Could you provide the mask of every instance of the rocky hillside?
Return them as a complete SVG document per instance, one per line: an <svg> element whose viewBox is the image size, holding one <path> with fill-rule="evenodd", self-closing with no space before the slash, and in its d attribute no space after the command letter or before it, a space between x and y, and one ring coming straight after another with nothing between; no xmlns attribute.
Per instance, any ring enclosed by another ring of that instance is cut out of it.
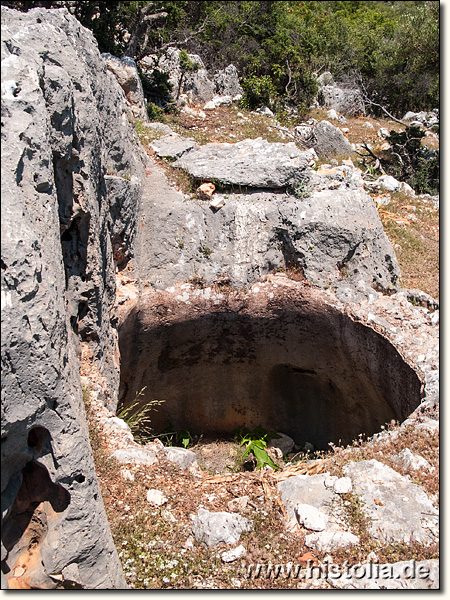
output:
<svg viewBox="0 0 450 600"><path fill-rule="evenodd" d="M382 153L387 122L315 108L303 124L281 124L264 108L254 113L237 106L236 70L227 69L207 84L207 73L196 71L209 95L201 105L195 78L187 79L181 109L163 123L148 122L142 88L134 61L100 54L94 38L66 9L19 12L2 7L2 506L2 586L17 589L344 587L390 586L386 579L349 577L343 582L323 575L326 562L383 563L400 572L409 560L426 575L395 580L396 587L438 587L438 269L437 264L438 202L385 174L364 167L361 152ZM320 576L284 578L246 576L256 563L318 565ZM246 472L240 459L245 442L233 432L242 427L267 434L277 431L269 452L248 451ZM437 142L425 115L424 130L430 145ZM258 455L267 465L256 471Z"/></svg>

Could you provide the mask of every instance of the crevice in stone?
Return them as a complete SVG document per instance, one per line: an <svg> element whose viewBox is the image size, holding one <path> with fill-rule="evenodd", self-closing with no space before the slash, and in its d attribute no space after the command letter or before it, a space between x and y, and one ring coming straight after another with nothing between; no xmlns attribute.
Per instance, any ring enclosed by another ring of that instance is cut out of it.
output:
<svg viewBox="0 0 450 600"><path fill-rule="evenodd" d="M10 589L52 589L58 586L47 574L41 558L41 547L50 528L55 526L62 512L66 510L70 503L70 493L62 486L53 482L46 468L38 462L32 460L26 464L21 473L22 482L16 496L13 504L3 522L2 531L2 544L8 554L2 562L2 570L6 577ZM27 442L35 449L45 441L42 437L46 429L38 427L31 430Z"/></svg>

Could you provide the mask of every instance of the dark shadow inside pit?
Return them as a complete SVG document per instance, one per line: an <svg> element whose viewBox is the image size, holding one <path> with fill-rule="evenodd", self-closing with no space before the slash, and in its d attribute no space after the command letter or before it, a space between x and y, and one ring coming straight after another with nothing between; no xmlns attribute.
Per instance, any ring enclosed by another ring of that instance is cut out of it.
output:
<svg viewBox="0 0 450 600"><path fill-rule="evenodd" d="M189 430L193 434L230 435L239 427L261 427L289 434L300 447L309 442L317 449L327 449L330 442L348 444L362 433L368 436L379 431L382 425L392 420L403 421L421 401L421 380L387 339L369 327L328 306L311 302L301 302L253 314L247 310L221 310L219 306L188 321L174 315L160 319L163 309L132 314L119 331L121 355L121 405L128 405L142 390L141 403L164 401L153 414L152 423L155 433L161 433L170 424L173 429Z"/></svg>

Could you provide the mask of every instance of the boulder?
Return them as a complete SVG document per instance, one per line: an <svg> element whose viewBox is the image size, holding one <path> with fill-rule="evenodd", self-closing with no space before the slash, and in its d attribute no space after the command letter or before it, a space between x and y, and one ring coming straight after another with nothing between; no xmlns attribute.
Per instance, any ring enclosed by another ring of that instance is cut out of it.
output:
<svg viewBox="0 0 450 600"><path fill-rule="evenodd" d="M327 515L315 507L307 504L298 503L295 507L295 513L299 524L310 530L319 532L324 530L326 528L328 519Z"/></svg>
<svg viewBox="0 0 450 600"><path fill-rule="evenodd" d="M436 125L439 125L439 113L438 109L434 109L433 111L429 112L421 111L416 113L409 110L404 116L402 120L408 122L410 125L417 124L416 126L422 125L428 128L430 128Z"/></svg>
<svg viewBox="0 0 450 600"><path fill-rule="evenodd" d="M216 93L221 96L230 96L233 98L243 94L243 90L239 82L239 78L237 70L234 65L230 64L224 69L216 73L213 78Z"/></svg>
<svg viewBox="0 0 450 600"><path fill-rule="evenodd" d="M295 185L301 178L303 172L311 159L310 153L299 150L293 142L287 144L279 143L270 143L261 138L244 140L235 144L223 143L211 143L192 150L184 155L174 163L175 167L184 168L193 178L207 180L216 180L226 185L259 188L284 188Z"/></svg>
<svg viewBox="0 0 450 600"><path fill-rule="evenodd" d="M415 193L412 187L408 184L404 182L400 182L392 176L388 175L382 175L374 182L369 184L369 187L386 191L386 192L393 193L401 191L407 192L414 195Z"/></svg>
<svg viewBox="0 0 450 600"><path fill-rule="evenodd" d="M169 82L172 87L171 96L173 100L179 99L180 102L183 96L189 102L193 104L205 103L209 101L214 97L216 88L215 83L210 79L204 64L200 56L192 54L188 54L189 59L198 66L197 70L190 72L185 72L182 78L182 71L180 65L180 50L170 46L161 56L153 55L146 56L140 61L140 65L146 75L151 79L155 68L164 73L169 74Z"/></svg>
<svg viewBox="0 0 450 600"><path fill-rule="evenodd" d="M433 469L429 462L424 458L418 454L411 452L410 448L406 448L399 453L399 454L392 457L395 462L402 466L405 470L409 471L414 470L419 470L423 469L427 471L431 471Z"/></svg>
<svg viewBox="0 0 450 600"><path fill-rule="evenodd" d="M330 109L327 113L327 118L331 120L338 120L339 118L338 114L337 113L334 109Z"/></svg>
<svg viewBox="0 0 450 600"><path fill-rule="evenodd" d="M111 458L116 459L119 463L124 464L135 464L150 465L154 464L157 460L156 454L148 451L142 448L136 446L124 449L119 449L115 451L111 454Z"/></svg>
<svg viewBox="0 0 450 600"><path fill-rule="evenodd" d="M389 137L390 133L388 129L386 128L381 127L377 132L378 137L380 137L384 139L388 137Z"/></svg>
<svg viewBox="0 0 450 600"><path fill-rule="evenodd" d="M351 144L340 130L327 121L325 120L314 126L309 137L306 140L315 150L319 157L340 156L350 156L353 152Z"/></svg>
<svg viewBox="0 0 450 600"><path fill-rule="evenodd" d="M165 458L169 461L181 468L187 468L195 464L196 464L197 458L194 452L190 450L184 448L178 447L166 447L165 450Z"/></svg>
<svg viewBox="0 0 450 600"><path fill-rule="evenodd" d="M251 140L245 144L214 144L210 155L204 147L187 153L173 164L184 165L202 181L221 181L233 185L285 185L297 176L301 176L297 189L298 196L280 191L250 189L226 193L226 205L215 212L208 204L189 199L169 186L161 170L153 167L142 202L142 210L153 227L141 229L139 256L135 264L140 276L160 290L171 286L179 280L188 279L196 272L210 285L225 272L232 287L246 287L277 267L284 268L287 261L295 261L308 281L323 286L345 279L349 284L355 277L390 290L396 287L399 275L399 269L394 252L385 234L373 199L359 186L358 173L349 166L339 167L330 179L307 168L296 166L306 162L308 155L293 147L294 158L289 158L289 144L275 144L275 150L266 142ZM276 162L282 163L282 156L285 160L283 170L275 170ZM210 248L208 256L199 253L199 247Z"/></svg>
<svg viewBox="0 0 450 600"><path fill-rule="evenodd" d="M227 95L229 96L213 96L215 97L204 105L204 110L214 110L218 107L223 105L228 106L232 104L233 100L232 96Z"/></svg>
<svg viewBox="0 0 450 600"><path fill-rule="evenodd" d="M163 123L157 122L152 122L150 123L145 123L144 126L146 129L157 134L161 134L161 138L164 135L173 135L175 132L167 125Z"/></svg>
<svg viewBox="0 0 450 600"><path fill-rule="evenodd" d="M148 117L142 84L141 80L139 76L136 63L131 57L125 57L119 58L105 52L102 57L105 61L108 69L116 78L119 84L123 90L132 112L134 118L142 120L145 122L148 121Z"/></svg>
<svg viewBox="0 0 450 600"><path fill-rule="evenodd" d="M252 521L235 513L219 512L213 512L200 508L197 515L193 518L192 532L197 542L206 544L209 547L214 547L221 543L230 544L235 544L239 541L241 534L250 531L254 525Z"/></svg>
<svg viewBox="0 0 450 600"><path fill-rule="evenodd" d="M279 483L278 488L281 498L286 510L288 521L288 526L293 527L296 525L298 518L297 507L307 505L314 508L318 511L325 515L324 519L331 516L330 509L334 492L330 489L326 487L325 482L330 475L326 473L312 476L304 475L299 475L291 477ZM332 527L330 522L329 527Z"/></svg>
<svg viewBox="0 0 450 600"><path fill-rule="evenodd" d="M160 158L175 159L180 158L184 154L195 148L198 148L198 144L191 138L186 138L174 133L168 135L164 135L151 143L150 146Z"/></svg>
<svg viewBox="0 0 450 600"><path fill-rule="evenodd" d="M338 113L347 116L354 116L365 113L365 107L363 95L359 88L345 88L333 83L328 83L319 87L319 103L326 108L333 109ZM327 75L325 72L321 77ZM320 84L320 76L318 80Z"/></svg>
<svg viewBox="0 0 450 600"><path fill-rule="evenodd" d="M255 113L263 115L269 117L274 117L274 113L273 112L270 108L266 106L263 106L255 110Z"/></svg>
<svg viewBox="0 0 450 600"><path fill-rule="evenodd" d="M344 468L344 473L352 479L354 492L359 495L364 503L364 511L371 520L369 527L372 535L383 542L391 540L408 543L410 539L424 543L434 541L438 525L438 510L429 499L423 489L389 467L373 459L349 463Z"/></svg>
<svg viewBox="0 0 450 600"><path fill-rule="evenodd" d="M293 439L285 434L277 432L277 434L279 437L271 439L268 447L272 447L277 448L281 450L284 456L288 455L293 450L295 443Z"/></svg>

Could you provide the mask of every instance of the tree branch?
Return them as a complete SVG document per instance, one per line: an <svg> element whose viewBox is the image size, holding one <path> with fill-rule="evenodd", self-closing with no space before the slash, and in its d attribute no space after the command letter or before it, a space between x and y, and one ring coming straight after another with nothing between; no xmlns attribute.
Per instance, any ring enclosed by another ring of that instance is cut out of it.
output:
<svg viewBox="0 0 450 600"><path fill-rule="evenodd" d="M206 26L209 21L209 17L207 16L200 27L194 32L188 35L184 40L172 41L166 43L160 46L158 49L160 52L164 52L168 48L171 46L185 46L187 42L199 34L204 30Z"/></svg>
<svg viewBox="0 0 450 600"><path fill-rule="evenodd" d="M378 107L392 120L396 122L405 126L407 126L408 125L404 122L396 118L391 114L381 105L371 100L367 97L364 94L364 101L369 103L370 104Z"/></svg>
<svg viewBox="0 0 450 600"><path fill-rule="evenodd" d="M375 102L370 98L360 76L359 78L359 82L361 86L363 92L363 96L364 102L366 102L381 109L389 118L395 122L396 122L405 126L407 126L408 125L404 122L396 118L386 110L387 109L380 104Z"/></svg>
<svg viewBox="0 0 450 600"><path fill-rule="evenodd" d="M151 24L159 20L167 17L169 15L162 8L157 12L149 14L154 7L153 1L141 9L140 8L137 18L137 23L133 30L127 47L123 55L133 58L136 57L138 45L141 38L146 33Z"/></svg>

